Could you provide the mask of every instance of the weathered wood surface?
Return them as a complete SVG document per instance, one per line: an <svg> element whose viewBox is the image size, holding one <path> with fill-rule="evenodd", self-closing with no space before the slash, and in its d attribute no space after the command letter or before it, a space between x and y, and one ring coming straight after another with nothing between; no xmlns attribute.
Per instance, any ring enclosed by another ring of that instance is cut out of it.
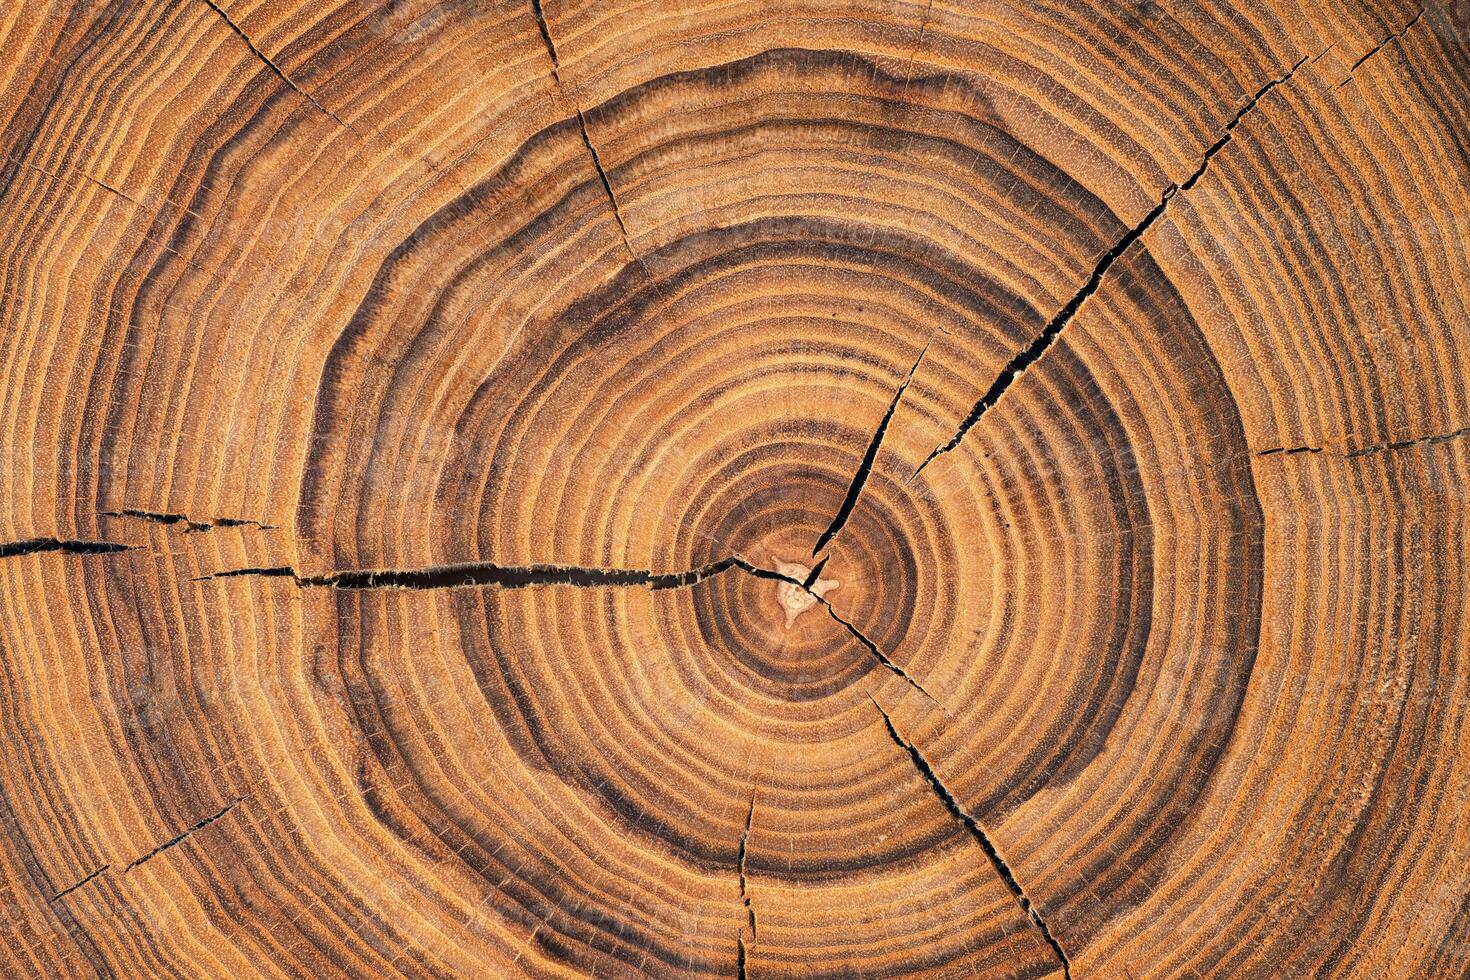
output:
<svg viewBox="0 0 1470 980"><path fill-rule="evenodd" d="M1459 0L1252 0L1242 3L820 0L780 3L362 0L11 0L0 11L0 966L5 976L689 976L1454 977L1470 972L1470 707L1464 483L1470 475L1470 14Z"/></svg>

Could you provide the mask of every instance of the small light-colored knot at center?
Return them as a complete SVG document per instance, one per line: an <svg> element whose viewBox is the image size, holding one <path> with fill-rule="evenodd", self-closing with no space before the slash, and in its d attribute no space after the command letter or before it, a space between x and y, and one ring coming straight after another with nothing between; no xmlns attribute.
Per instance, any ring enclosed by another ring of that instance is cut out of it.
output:
<svg viewBox="0 0 1470 980"><path fill-rule="evenodd" d="M777 582L777 597L786 614L785 628L790 629L797 618L817 604L819 598L840 586L839 580L818 578L809 589L790 581ZM811 568L800 564L785 562L772 556L777 572L790 579L805 583L811 573Z"/></svg>

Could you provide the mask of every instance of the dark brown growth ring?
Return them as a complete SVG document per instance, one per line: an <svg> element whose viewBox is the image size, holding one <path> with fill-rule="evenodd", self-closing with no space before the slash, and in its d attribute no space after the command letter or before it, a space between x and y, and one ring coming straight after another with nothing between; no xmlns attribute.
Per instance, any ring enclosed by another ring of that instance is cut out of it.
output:
<svg viewBox="0 0 1470 980"><path fill-rule="evenodd" d="M495 0L38 0L0 12L0 521L0 974L8 976L817 977L1470 977L1470 673L1465 649L1470 377L1470 27L1449 0L1250 0L1243 3L811 0L783 4Z"/></svg>

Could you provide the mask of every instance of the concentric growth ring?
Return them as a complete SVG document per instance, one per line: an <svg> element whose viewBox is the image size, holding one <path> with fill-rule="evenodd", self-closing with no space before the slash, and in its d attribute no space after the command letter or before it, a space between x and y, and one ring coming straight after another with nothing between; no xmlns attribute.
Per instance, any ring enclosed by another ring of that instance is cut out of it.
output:
<svg viewBox="0 0 1470 980"><path fill-rule="evenodd" d="M1459 296L1421 288L1467 271L1417 241L1344 240L1338 213L1456 217L1466 184L1424 176L1458 150L1467 54L1446 18L1331 6L1341 33L1317 39L1295 2L1135 11L1069 4L799 3L777 12L735 4L157 2L50 5L0 29L0 50L33 56L0 84L5 158L6 248L3 417L11 444L36 446L6 475L0 764L7 974L467 976L1171 976L1456 975L1470 964L1463 902L1432 872L1465 857L1451 812L1459 715L1411 692L1454 673L1452 577L1441 572L1458 508L1437 459L1465 460L1449 394ZM1421 356L1424 384L1398 383L1399 343ZM1353 88L1374 80L1390 98L1350 111Z"/></svg>

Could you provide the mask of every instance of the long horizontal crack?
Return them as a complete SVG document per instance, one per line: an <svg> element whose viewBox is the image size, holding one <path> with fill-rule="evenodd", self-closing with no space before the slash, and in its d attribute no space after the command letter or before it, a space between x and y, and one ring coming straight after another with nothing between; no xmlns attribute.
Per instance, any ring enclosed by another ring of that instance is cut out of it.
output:
<svg viewBox="0 0 1470 980"><path fill-rule="evenodd" d="M318 110L330 117L345 129L356 132L334 112L323 104L289 77L276 63L257 47L255 43L215 0L203 0L229 27L259 60L285 84L313 105Z"/></svg>
<svg viewBox="0 0 1470 980"><path fill-rule="evenodd" d="M1470 427L1464 427L1449 432L1365 447L1350 451L1345 454L1346 458L1355 458L1420 446L1437 445L1470 435Z"/></svg>
<svg viewBox="0 0 1470 980"><path fill-rule="evenodd" d="M148 511L136 508L126 508L116 511L106 511L100 512L105 516L120 518L131 518L167 526L184 525L187 532L206 532L221 528L242 527L253 527L265 530L275 530L276 526L253 520L232 518L219 518L209 521L195 520L181 513Z"/></svg>
<svg viewBox="0 0 1470 980"><path fill-rule="evenodd" d="M289 565L235 569L198 577L194 581L249 576L290 578L300 587L325 587L353 590L378 589L414 589L425 590L477 586L516 588L538 585L560 585L584 587L641 586L656 590L686 587L745 564L739 558L725 558L697 568L678 572L658 573L637 569L602 568L548 564L506 566L485 562L460 563L414 569L355 569L316 575L302 575Z"/></svg>
<svg viewBox="0 0 1470 980"><path fill-rule="evenodd" d="M888 733L892 740L908 754L915 767L954 818L969 830L1022 910L1037 928L1061 964L1064 976L1070 980L1070 960L1049 926L1029 898L987 833L977 819L966 810L942 782L933 768L917 747L900 733L887 711L870 695L870 699L882 717Z"/></svg>
<svg viewBox="0 0 1470 980"><path fill-rule="evenodd" d="M838 614L829 600L813 591L815 574L804 581L755 565L736 555L685 571L660 573L637 569L601 568L547 564L506 566L485 562L463 563L412 569L369 569L347 570L317 575L302 575L290 566L273 566L232 569L194 578L193 582L249 576L287 578L301 588L331 588L349 590L398 589L424 590L484 586L510 589L554 585L578 587L643 587L660 590L689 587L734 568L761 579L792 584L811 595L835 620L886 669L899 676L948 715L942 703L853 624Z"/></svg>
<svg viewBox="0 0 1470 980"><path fill-rule="evenodd" d="M104 864L78 881L58 892L48 900L53 903L61 899L97 878L110 868L110 864Z"/></svg>
<svg viewBox="0 0 1470 980"><path fill-rule="evenodd" d="M1348 70L1347 76L1335 88L1340 89L1354 80L1356 71L1369 60L1394 42L1404 37L1425 15L1425 10L1422 6L1416 15L1399 30L1388 35L1382 41L1359 58Z"/></svg>
<svg viewBox="0 0 1470 980"><path fill-rule="evenodd" d="M154 848L133 861L124 868L124 873L128 872L156 856L176 846L201 829L219 820L235 809L246 797L237 798L219 811L195 823L178 835Z"/></svg>
<svg viewBox="0 0 1470 980"><path fill-rule="evenodd" d="M1323 451L1321 447L1305 446L1295 446L1293 447L1277 447L1261 451L1256 454L1259 457L1263 457L1275 455L1315 454Z"/></svg>
<svg viewBox="0 0 1470 980"><path fill-rule="evenodd" d="M1119 258L1132 247L1165 212L1176 195L1193 188L1208 169L1213 159L1231 140L1239 125L1268 93L1290 80L1308 59L1304 56L1285 74L1266 83L1252 97L1226 124L1220 137L1206 149L1196 170L1181 182L1171 184L1164 190L1158 203L1100 257L1088 278L1047 324L1035 339L1011 358L965 418L952 438L932 451L910 479L916 478L934 459L955 449L984 414L994 406L1020 375L1039 360L1055 342L1084 304L1100 287L1105 276Z"/></svg>
<svg viewBox="0 0 1470 980"><path fill-rule="evenodd" d="M894 394L886 411L871 438L866 451L853 477L848 490L837 512L827 528L818 539L812 551L813 557L817 556L847 523L867 482L887 431L904 394L912 382L928 350L927 343Z"/></svg>
<svg viewBox="0 0 1470 980"><path fill-rule="evenodd" d="M54 552L83 555L114 553L134 550L134 546L112 542L100 541L72 540L52 538L38 538L0 544L0 558L6 558L37 553Z"/></svg>

